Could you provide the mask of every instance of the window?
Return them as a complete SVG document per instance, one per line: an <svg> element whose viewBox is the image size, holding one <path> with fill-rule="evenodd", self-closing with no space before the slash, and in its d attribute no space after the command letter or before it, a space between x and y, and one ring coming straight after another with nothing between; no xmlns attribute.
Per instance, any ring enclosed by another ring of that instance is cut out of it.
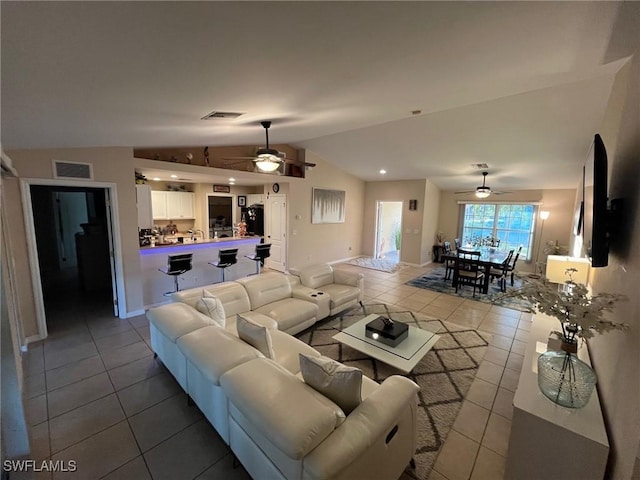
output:
<svg viewBox="0 0 640 480"><path fill-rule="evenodd" d="M485 237L490 236L500 240L500 248L507 250L516 249L522 244L523 248L520 257L530 261L533 246L534 218L535 220L536 206L528 204L493 204L484 203L480 204L463 204L462 235L463 244L468 242L473 237Z"/></svg>

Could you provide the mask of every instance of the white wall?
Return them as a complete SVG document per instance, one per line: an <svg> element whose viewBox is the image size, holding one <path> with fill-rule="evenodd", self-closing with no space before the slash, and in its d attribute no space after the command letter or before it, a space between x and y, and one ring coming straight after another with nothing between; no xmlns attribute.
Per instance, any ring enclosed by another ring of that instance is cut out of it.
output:
<svg viewBox="0 0 640 480"><path fill-rule="evenodd" d="M364 182L349 174L312 152L306 151L306 161L317 165L312 169L306 171L306 178L301 179L282 177L275 177L280 185L280 193L286 193L288 205L288 267L297 267L315 263L334 261L359 256L362 250L362 238ZM311 224L311 204L313 187L327 188L346 191L346 201L345 224Z"/></svg>
<svg viewBox="0 0 640 480"><path fill-rule="evenodd" d="M594 292L615 292L627 295L630 301L619 303L611 316L613 320L629 324L630 328L626 333L616 332L599 336L590 341L591 356L598 378L598 390L603 406L612 449L608 474L609 478L626 479L631 477L640 439L640 300L638 293L640 282L640 190L638 182L640 175L640 58L637 52L635 58L619 72L616 78L601 132L607 150L609 162L609 198L624 198L624 214L617 235L613 238L608 267L593 269L591 275L591 284ZM628 5L626 15L636 15L636 34L640 29L640 4Z"/></svg>
<svg viewBox="0 0 640 480"><path fill-rule="evenodd" d="M365 183L365 196L364 201L362 234L363 246L363 254L372 256L374 252L376 222L376 201L403 201L402 222L403 229L402 238L401 255L400 260L407 263L418 264L422 263L423 216L425 207L425 180L411 180L405 181L370 182ZM417 200L417 210L409 211L409 202L412 198Z"/></svg>

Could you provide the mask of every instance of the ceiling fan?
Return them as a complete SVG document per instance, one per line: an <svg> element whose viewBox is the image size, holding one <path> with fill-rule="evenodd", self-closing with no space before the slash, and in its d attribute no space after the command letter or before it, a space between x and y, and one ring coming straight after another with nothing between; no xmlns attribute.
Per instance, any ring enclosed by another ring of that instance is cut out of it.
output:
<svg viewBox="0 0 640 480"><path fill-rule="evenodd" d="M271 121L262 121L261 124L265 131L266 143L264 148L258 148L254 157L236 157L225 159L228 160L252 160L259 171L269 173L279 170L283 163L287 161L299 164L306 168L311 168L316 166L316 164L290 159L286 159L286 153L270 148L269 141L268 131L271 125Z"/></svg>
<svg viewBox="0 0 640 480"><path fill-rule="evenodd" d="M482 172L483 178L483 182L482 186L478 186L475 190L462 191L454 192L456 194L475 193L476 197L481 198L486 198L493 194L497 195L510 193L512 192L505 192L492 190L489 186L486 185L486 178L489 172L485 171Z"/></svg>

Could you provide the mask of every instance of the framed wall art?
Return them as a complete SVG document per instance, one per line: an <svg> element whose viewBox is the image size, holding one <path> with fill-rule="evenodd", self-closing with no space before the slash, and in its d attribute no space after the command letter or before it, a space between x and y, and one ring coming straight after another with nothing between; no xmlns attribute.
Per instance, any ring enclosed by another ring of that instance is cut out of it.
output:
<svg viewBox="0 0 640 480"><path fill-rule="evenodd" d="M238 207L245 207L246 205L247 198L246 196L238 195L237 198L237 203Z"/></svg>
<svg viewBox="0 0 640 480"><path fill-rule="evenodd" d="M313 188L312 195L312 224L345 223L346 196L346 192L341 190L336 190L320 188Z"/></svg>
<svg viewBox="0 0 640 480"><path fill-rule="evenodd" d="M214 183L213 188L213 192L216 193L230 193L230 186L228 185L215 185Z"/></svg>

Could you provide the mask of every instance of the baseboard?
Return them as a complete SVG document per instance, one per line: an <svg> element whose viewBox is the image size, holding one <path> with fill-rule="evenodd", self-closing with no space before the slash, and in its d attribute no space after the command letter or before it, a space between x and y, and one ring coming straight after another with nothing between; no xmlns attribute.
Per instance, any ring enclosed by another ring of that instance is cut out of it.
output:
<svg viewBox="0 0 640 480"><path fill-rule="evenodd" d="M25 345L21 346L21 350L25 351L28 350L28 344L40 341L45 339L45 337L43 337L39 334L37 334L25 338Z"/></svg>
<svg viewBox="0 0 640 480"><path fill-rule="evenodd" d="M334 261L326 262L330 265L347 262L347 261L366 256L364 255L358 255L354 256L348 257Z"/></svg>
<svg viewBox="0 0 640 480"><path fill-rule="evenodd" d="M125 318L130 318L141 315L145 314L145 313L148 308L147 309L146 305L144 309L126 312L124 319Z"/></svg>

